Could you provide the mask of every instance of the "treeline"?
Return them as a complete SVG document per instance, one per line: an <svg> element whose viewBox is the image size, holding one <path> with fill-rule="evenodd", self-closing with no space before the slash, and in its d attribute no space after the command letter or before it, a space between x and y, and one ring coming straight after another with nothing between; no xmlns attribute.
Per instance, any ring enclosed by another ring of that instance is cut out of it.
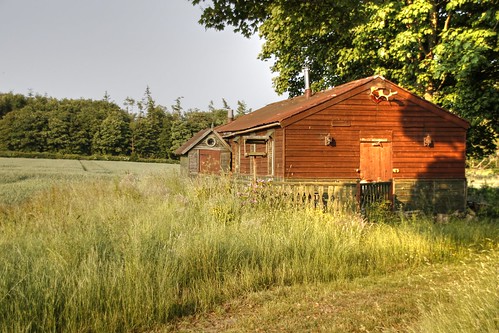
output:
<svg viewBox="0 0 499 333"><path fill-rule="evenodd" d="M128 156L132 158L154 158L171 159L175 158L174 151L195 133L202 129L223 124L227 119L227 110L229 106L224 99L222 108L215 108L212 101L206 111L195 109L183 110L180 97L170 108L156 104L148 87L142 100L127 98L124 103L125 110L112 102L106 94L102 100L78 99L57 99L45 96L8 93L0 93L0 151L31 152L82 155L88 156L93 155ZM243 114L249 112L244 102L239 101L235 114Z"/></svg>

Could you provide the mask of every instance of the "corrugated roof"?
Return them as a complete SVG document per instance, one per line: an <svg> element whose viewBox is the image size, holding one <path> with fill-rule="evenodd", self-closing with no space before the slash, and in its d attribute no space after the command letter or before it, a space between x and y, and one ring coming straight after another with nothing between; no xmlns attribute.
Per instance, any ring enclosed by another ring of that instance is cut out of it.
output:
<svg viewBox="0 0 499 333"><path fill-rule="evenodd" d="M374 76L350 82L324 91L315 93L310 97L300 96L273 103L238 118L230 123L217 127L216 131L220 133L227 132L236 132L275 123L277 125L282 121L303 111L327 101L348 91L364 84L379 77L380 76Z"/></svg>

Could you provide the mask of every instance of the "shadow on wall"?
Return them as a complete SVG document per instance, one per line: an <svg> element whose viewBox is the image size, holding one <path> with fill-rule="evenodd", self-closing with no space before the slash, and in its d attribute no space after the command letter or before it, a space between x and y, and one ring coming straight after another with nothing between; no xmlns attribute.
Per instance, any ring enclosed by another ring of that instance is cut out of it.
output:
<svg viewBox="0 0 499 333"><path fill-rule="evenodd" d="M408 211L415 210L433 214L444 213L449 213L466 210L466 204L467 186L465 172L465 158L467 125L464 121L452 115L429 104L423 104L414 99L409 103L404 103L399 120L408 149L412 149L405 162L411 161L412 174L405 177L412 179L396 179L394 186L395 194L395 208L402 209Z"/></svg>
<svg viewBox="0 0 499 333"><path fill-rule="evenodd" d="M415 179L398 179L395 181L394 188L396 194L394 199L395 209L407 211L422 211L427 214L450 213L458 211L462 212L466 210L467 183L464 173L463 159L453 159L440 156L435 158L435 161L427 166L424 172L419 173Z"/></svg>

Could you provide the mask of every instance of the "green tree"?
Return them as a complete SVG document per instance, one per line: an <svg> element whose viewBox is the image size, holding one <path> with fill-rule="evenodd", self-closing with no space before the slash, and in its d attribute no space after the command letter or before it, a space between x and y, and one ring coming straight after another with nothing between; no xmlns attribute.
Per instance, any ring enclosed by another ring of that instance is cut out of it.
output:
<svg viewBox="0 0 499 333"><path fill-rule="evenodd" d="M0 119L6 114L14 110L17 110L22 108L26 105L28 101L26 97L21 94L6 93L4 94L0 93Z"/></svg>
<svg viewBox="0 0 499 333"><path fill-rule="evenodd" d="M153 98L149 87L147 87L142 101L136 103L139 109L139 113L134 122L133 127L133 153L140 157L153 158L164 158L169 156L169 145L170 141L169 128L170 124L169 119L172 117L167 117L165 108L156 104ZM127 102L129 106L133 106L132 100L128 98Z"/></svg>
<svg viewBox="0 0 499 333"><path fill-rule="evenodd" d="M28 107L24 107L24 108L10 112L3 117L0 121L0 136L2 139L0 144L0 148L5 150L29 152L42 152L47 150L46 139L47 125L48 121L47 117L47 113Z"/></svg>
<svg viewBox="0 0 499 333"><path fill-rule="evenodd" d="M170 158L170 159L175 157L171 148L172 142L171 133L172 123L174 118L172 114L165 111L164 116L162 120L162 126L161 131L159 135L158 141L160 150L160 157Z"/></svg>
<svg viewBox="0 0 499 333"><path fill-rule="evenodd" d="M208 107L208 111L204 111L197 109L190 109L186 112L184 116L184 120L188 128L192 135L198 132L203 129L217 126L223 124L227 121L227 116L229 107L224 100L224 104L223 108L216 108L211 101Z"/></svg>
<svg viewBox="0 0 499 333"><path fill-rule="evenodd" d="M51 152L72 153L82 153L80 152L75 152L71 149L72 143L71 127L73 115L67 105L59 105L59 107L47 113L48 118L47 131L47 150Z"/></svg>
<svg viewBox="0 0 499 333"><path fill-rule="evenodd" d="M69 100L71 112L71 119L70 132L71 138L70 149L71 153L89 155L95 151L92 146L94 138L101 128L101 125L111 112L121 112L121 109L114 103L103 100L92 101L94 100L78 99L80 100Z"/></svg>
<svg viewBox="0 0 499 333"><path fill-rule="evenodd" d="M5 94L0 94L0 109L6 113L0 119L0 149L31 152L53 152L88 155L94 152L110 154L126 154L129 146L130 116L107 98L97 101L86 99L80 99L76 100L68 99L59 100L39 95L32 95L25 97L21 95Z"/></svg>
<svg viewBox="0 0 499 333"><path fill-rule="evenodd" d="M130 119L128 115L123 111L119 111L111 111L99 126L99 130L94 135L92 147L94 152L106 155L125 155L129 153L131 136Z"/></svg>
<svg viewBox="0 0 499 333"><path fill-rule="evenodd" d="M136 113L135 112L135 108L136 102L133 98L129 97L127 97L123 103L125 107L126 112L130 114Z"/></svg>
<svg viewBox="0 0 499 333"><path fill-rule="evenodd" d="M149 116L139 115L134 121L132 133L133 137L133 151L138 157L147 158L167 157L168 153L163 150L168 143L169 139L169 135L166 136L164 126L165 126L164 117ZM166 132L166 134L169 134L169 128Z"/></svg>
<svg viewBox="0 0 499 333"><path fill-rule="evenodd" d="M239 101L238 99L237 103L237 107L235 116L238 117L251 112L253 110L249 109L248 110L247 104L243 101Z"/></svg>
<svg viewBox="0 0 499 333"><path fill-rule="evenodd" d="M265 41L259 58L275 60L272 70L278 74L273 81L277 93L289 92L290 96L301 94L303 90L302 68L306 63L311 69L312 89L320 90L368 75L380 74L469 120L472 125L469 135L469 154L480 156L494 152L499 130L498 42L497 33L499 3L495 0L389 0L381 1L325 0L321 1L255 0L244 1L234 0L189 0L195 5L202 3L204 7L200 23L210 28L221 29L232 26L236 32L249 36L258 32Z"/></svg>
<svg viewBox="0 0 499 333"><path fill-rule="evenodd" d="M15 109L6 114L0 121L0 133L3 142L0 145L4 149L16 151L33 152L41 152L50 151L47 141L49 130L48 124L50 116L50 112L58 107L58 100L44 96L37 95L28 97L21 108Z"/></svg>
<svg viewBox="0 0 499 333"><path fill-rule="evenodd" d="M143 115L139 115L135 120L134 124L132 128L133 144L133 154L137 156L142 158L146 158L150 157L154 148L152 145L151 140L149 140L149 134L151 131L150 124L147 120Z"/></svg>
<svg viewBox="0 0 499 333"><path fill-rule="evenodd" d="M176 102L172 107L172 117L170 133L171 140L171 144L170 149L172 153L184 143L192 136L192 132L188 127L184 111L181 105L181 98L183 97L178 97L175 101Z"/></svg>
<svg viewBox="0 0 499 333"><path fill-rule="evenodd" d="M194 134L198 132L203 129L209 128L214 125L213 121L212 112L206 112L195 109L196 110L190 110L186 112L183 118L185 123L191 134Z"/></svg>

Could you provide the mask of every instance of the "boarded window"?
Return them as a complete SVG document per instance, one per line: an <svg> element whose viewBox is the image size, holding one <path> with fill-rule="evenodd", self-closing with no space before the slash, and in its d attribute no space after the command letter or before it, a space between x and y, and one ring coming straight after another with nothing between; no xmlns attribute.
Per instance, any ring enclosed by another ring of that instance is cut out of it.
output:
<svg viewBox="0 0 499 333"><path fill-rule="evenodd" d="M266 136L243 136L244 154L245 157L252 156L267 156L267 143L270 137Z"/></svg>

